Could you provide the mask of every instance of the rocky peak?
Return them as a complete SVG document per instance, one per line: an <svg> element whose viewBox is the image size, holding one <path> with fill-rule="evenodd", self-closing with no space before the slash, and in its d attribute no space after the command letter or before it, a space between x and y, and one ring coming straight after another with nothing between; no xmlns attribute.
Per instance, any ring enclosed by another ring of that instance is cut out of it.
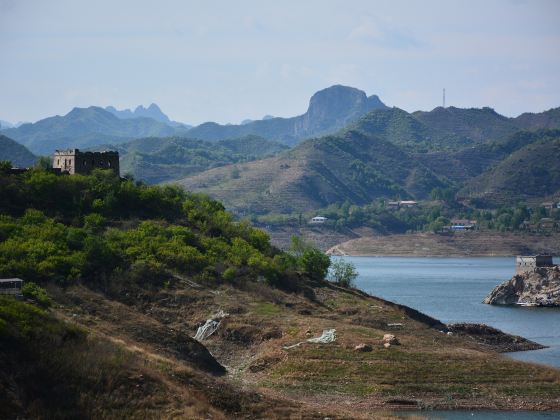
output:
<svg viewBox="0 0 560 420"><path fill-rule="evenodd" d="M296 133L316 133L327 128L340 128L349 122L358 118L370 110L378 108L387 108L375 94L368 98L364 91L354 88L341 85L335 85L328 88L318 91L311 97L307 111L296 125Z"/></svg>

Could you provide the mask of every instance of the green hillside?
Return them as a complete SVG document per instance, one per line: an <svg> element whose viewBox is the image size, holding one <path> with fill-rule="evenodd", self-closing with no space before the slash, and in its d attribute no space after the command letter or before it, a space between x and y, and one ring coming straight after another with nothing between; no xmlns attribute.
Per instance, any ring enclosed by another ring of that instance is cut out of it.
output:
<svg viewBox="0 0 560 420"><path fill-rule="evenodd" d="M241 138L224 140L216 142L212 142L180 137L168 137L164 138L152 137L139 139L115 146L109 145L102 145L92 150L117 149L120 154L122 174L131 174L136 179L152 184L178 179L213 168L236 163L246 162L274 155L289 148L287 146L255 136L248 136Z"/></svg>
<svg viewBox="0 0 560 420"><path fill-rule="evenodd" d="M5 136L0 134L0 160L11 161L14 166L19 167L28 167L33 165L36 161L37 157L30 152L26 147L9 138Z"/></svg>
<svg viewBox="0 0 560 420"><path fill-rule="evenodd" d="M444 176L460 185L468 180L481 174L493 166L497 165L511 154L520 149L530 144L540 141L544 141L556 138L560 136L560 130L540 130L534 132L524 131L520 131L502 140L479 144L471 147L467 147L455 152L436 152L421 154L417 154L416 158L437 173Z"/></svg>
<svg viewBox="0 0 560 420"><path fill-rule="evenodd" d="M337 136L328 136L304 142L293 149L277 157L239 165L237 173L233 176L231 166L211 170L176 182L189 190L202 191L224 202L229 207L240 213L289 213L321 208L333 203L348 201L358 204L363 204L380 197L404 197L420 198L428 196L432 188L449 186L448 182L437 176L425 166L413 159L409 154L390 142L352 130Z"/></svg>
<svg viewBox="0 0 560 420"><path fill-rule="evenodd" d="M443 108L438 107L429 112L418 111L413 114L414 117L433 130L436 130L443 135L460 139L465 144L486 142L503 138L516 132L518 128L512 119L502 116L489 107L479 108L471 108L467 109L452 107Z"/></svg>
<svg viewBox="0 0 560 420"><path fill-rule="evenodd" d="M482 174L468 181L459 193L460 196L475 199L483 205L490 205L513 204L521 200L543 199L549 196L560 197L560 134L557 130L555 137L547 136L514 152L498 164Z"/></svg>
<svg viewBox="0 0 560 420"><path fill-rule="evenodd" d="M529 130L544 129L560 129L560 107L549 110L541 113L524 113L519 116L515 119L515 123L518 127Z"/></svg>

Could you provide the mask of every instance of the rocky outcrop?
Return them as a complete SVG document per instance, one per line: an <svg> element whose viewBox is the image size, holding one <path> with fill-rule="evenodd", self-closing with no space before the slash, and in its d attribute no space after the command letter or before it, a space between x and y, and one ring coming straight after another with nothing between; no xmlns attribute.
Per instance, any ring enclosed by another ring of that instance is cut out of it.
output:
<svg viewBox="0 0 560 420"><path fill-rule="evenodd" d="M511 279L499 285L484 299L483 303L499 305L507 305L516 304L530 306L560 306L560 266L556 266L548 268L538 268L533 271L513 276Z"/></svg>
<svg viewBox="0 0 560 420"><path fill-rule="evenodd" d="M452 324L448 325L448 332L460 336L466 337L475 342L479 345L500 353L507 352L514 352L541 349L547 347L540 344L519 336L511 335L484 324L458 323L460 324Z"/></svg>

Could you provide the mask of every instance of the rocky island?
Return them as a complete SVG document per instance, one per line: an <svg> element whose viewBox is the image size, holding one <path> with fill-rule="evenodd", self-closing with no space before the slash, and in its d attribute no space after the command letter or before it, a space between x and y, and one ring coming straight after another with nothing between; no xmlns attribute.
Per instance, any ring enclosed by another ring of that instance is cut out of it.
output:
<svg viewBox="0 0 560 420"><path fill-rule="evenodd" d="M552 264L552 257L536 256L538 257L517 257L517 274L507 281L499 285L482 301L487 304L504 305L518 304L525 306L543 306L556 307L560 306L560 267Z"/></svg>

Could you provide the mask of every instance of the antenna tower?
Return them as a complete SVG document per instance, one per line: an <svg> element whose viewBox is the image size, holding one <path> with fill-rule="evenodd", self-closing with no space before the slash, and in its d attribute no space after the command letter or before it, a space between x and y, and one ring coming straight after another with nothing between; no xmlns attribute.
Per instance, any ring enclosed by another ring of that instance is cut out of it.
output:
<svg viewBox="0 0 560 420"><path fill-rule="evenodd" d="M444 87L443 90L443 107L444 109L446 105L445 104L446 96L445 98L446 92Z"/></svg>

